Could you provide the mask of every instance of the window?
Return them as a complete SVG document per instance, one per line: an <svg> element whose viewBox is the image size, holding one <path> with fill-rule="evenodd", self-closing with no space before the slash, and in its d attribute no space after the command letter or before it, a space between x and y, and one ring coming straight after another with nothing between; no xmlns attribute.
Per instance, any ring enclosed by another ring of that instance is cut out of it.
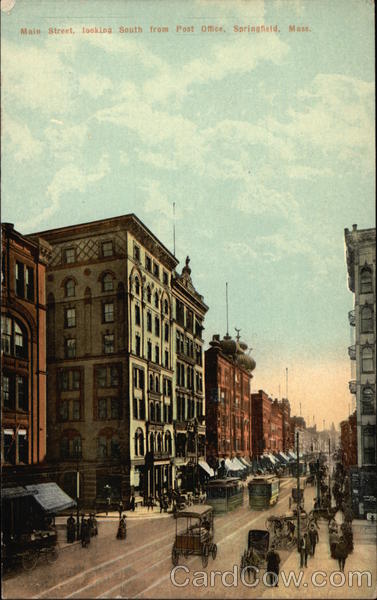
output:
<svg viewBox="0 0 377 600"><path fill-rule="evenodd" d="M119 419L121 415L121 411L120 402L118 398L112 398L110 399L111 409L111 418L114 419Z"/></svg>
<svg viewBox="0 0 377 600"><path fill-rule="evenodd" d="M364 333L373 332L373 310L372 308L368 306L364 306L361 310L361 332Z"/></svg>
<svg viewBox="0 0 377 600"><path fill-rule="evenodd" d="M17 261L16 264L16 295L21 298L24 298L25 294L25 267L23 263Z"/></svg>
<svg viewBox="0 0 377 600"><path fill-rule="evenodd" d="M76 356L76 339L74 338L70 338L65 340L65 357L68 358L75 358Z"/></svg>
<svg viewBox="0 0 377 600"><path fill-rule="evenodd" d="M18 408L22 410L27 411L29 407L28 404L28 385L27 378L23 376L16 375L16 399Z"/></svg>
<svg viewBox="0 0 377 600"><path fill-rule="evenodd" d="M164 330L164 338L167 343L169 340L169 324L167 323L165 323Z"/></svg>
<svg viewBox="0 0 377 600"><path fill-rule="evenodd" d="M10 377L5 375L3 376L2 389L2 402L4 407L7 408L13 408L14 402L14 398L13 400L12 395L10 392Z"/></svg>
<svg viewBox="0 0 377 600"><path fill-rule="evenodd" d="M147 270L147 271L152 272L152 263L151 259L147 254L145 257L145 266Z"/></svg>
<svg viewBox="0 0 377 600"><path fill-rule="evenodd" d="M154 304L157 309L159 306L159 297L157 291L156 291L154 295Z"/></svg>
<svg viewBox="0 0 377 600"><path fill-rule="evenodd" d="M361 269L360 276L360 292L361 294L370 293L373 291L372 282L372 272L370 268L368 267L364 267Z"/></svg>
<svg viewBox="0 0 377 600"><path fill-rule="evenodd" d="M97 386L100 388L115 387L119 386L120 375L119 366L112 366L110 367L96 367L96 372L95 370L96 376Z"/></svg>
<svg viewBox="0 0 377 600"><path fill-rule="evenodd" d="M113 256L113 242L111 241L105 241L107 242L102 242L102 255L104 258Z"/></svg>
<svg viewBox="0 0 377 600"><path fill-rule="evenodd" d="M158 336L160 335L160 322L159 317L156 316L155 319L155 335Z"/></svg>
<svg viewBox="0 0 377 600"><path fill-rule="evenodd" d="M184 326L184 306L182 302L180 302L177 298L176 303L176 317L178 324Z"/></svg>
<svg viewBox="0 0 377 600"><path fill-rule="evenodd" d="M114 334L105 334L103 337L103 350L104 354L109 354L115 352L114 339Z"/></svg>
<svg viewBox="0 0 377 600"><path fill-rule="evenodd" d="M80 390L80 370L76 369L64 369L59 371L59 386L61 391Z"/></svg>
<svg viewBox="0 0 377 600"><path fill-rule="evenodd" d="M31 267L26 267L26 298L30 301L34 301L34 269Z"/></svg>
<svg viewBox="0 0 377 600"><path fill-rule="evenodd" d="M75 262L75 248L72 247L64 249L63 256L63 257L65 264L71 264Z"/></svg>
<svg viewBox="0 0 377 600"><path fill-rule="evenodd" d="M98 401L98 418L101 420L107 419L107 398L99 398Z"/></svg>
<svg viewBox="0 0 377 600"><path fill-rule="evenodd" d="M147 315L147 330L148 332L152 332L152 316L150 312L148 310Z"/></svg>
<svg viewBox="0 0 377 600"><path fill-rule="evenodd" d="M168 285L169 281L169 277L167 272L165 271L163 271L163 283L164 285Z"/></svg>
<svg viewBox="0 0 377 600"><path fill-rule="evenodd" d="M144 399L139 399L139 419L141 420L145 420L145 403Z"/></svg>
<svg viewBox="0 0 377 600"><path fill-rule="evenodd" d="M375 464L376 459L375 436L375 426L369 425L364 427L362 432L363 444L363 464Z"/></svg>
<svg viewBox="0 0 377 600"><path fill-rule="evenodd" d="M152 295L152 293L150 288L148 285L147 290L147 299L148 303L151 303Z"/></svg>
<svg viewBox="0 0 377 600"><path fill-rule="evenodd" d="M366 346L362 349L362 371L365 373L373 372L374 368L373 351L372 347Z"/></svg>
<svg viewBox="0 0 377 600"><path fill-rule="evenodd" d="M102 289L104 292L107 291L113 291L114 287L113 276L109 273L107 273L103 276L102 281Z"/></svg>
<svg viewBox="0 0 377 600"><path fill-rule="evenodd" d="M60 452L62 458L81 458L82 454L81 436L77 433L68 432L63 435L60 441Z"/></svg>
<svg viewBox="0 0 377 600"><path fill-rule="evenodd" d="M28 462L28 451L27 432L23 430L23 431L19 430L18 433L18 462L21 463L27 464Z"/></svg>
<svg viewBox="0 0 377 600"><path fill-rule="evenodd" d="M106 458L107 456L107 442L106 437L102 436L99 436L97 440L97 456L100 458Z"/></svg>
<svg viewBox="0 0 377 600"><path fill-rule="evenodd" d="M135 293L138 297L140 294L140 283L138 277L136 277L135 280Z"/></svg>
<svg viewBox="0 0 377 600"><path fill-rule="evenodd" d="M59 412L60 420L64 421L68 420L69 416L68 405L68 401L66 400L64 400L60 402L59 408Z"/></svg>
<svg viewBox="0 0 377 600"><path fill-rule="evenodd" d="M136 304L135 307L135 324L139 326L140 326L141 321L140 312L140 306Z"/></svg>
<svg viewBox="0 0 377 600"><path fill-rule="evenodd" d="M103 322L107 323L109 322L113 322L114 320L114 303L110 302L112 303L107 303L103 304Z"/></svg>
<svg viewBox="0 0 377 600"><path fill-rule="evenodd" d="M375 413L374 398L374 391L372 387L368 386L367 386L363 388L362 393L362 414L367 415L371 415Z"/></svg>
<svg viewBox="0 0 377 600"><path fill-rule="evenodd" d="M65 309L65 327L68 328L75 327L76 325L76 312L75 308L69 308Z"/></svg>
<svg viewBox="0 0 377 600"><path fill-rule="evenodd" d="M139 335L136 335L135 338L135 352L137 356L141 356L141 339Z"/></svg>
<svg viewBox="0 0 377 600"><path fill-rule="evenodd" d="M72 279L68 279L65 284L65 296L68 297L74 297L75 295L75 281Z"/></svg>
<svg viewBox="0 0 377 600"><path fill-rule="evenodd" d="M160 350L159 345L156 345L155 348L155 363L159 364L160 356Z"/></svg>
<svg viewBox="0 0 377 600"><path fill-rule="evenodd" d="M29 407L28 398L28 382L27 377L12 373L10 374L3 374L2 385L2 400L3 408L12 410L17 409L24 411L27 411Z"/></svg>
<svg viewBox="0 0 377 600"><path fill-rule="evenodd" d="M170 432L168 430L165 435L165 452L166 452L170 455L172 452L172 440Z"/></svg>
<svg viewBox="0 0 377 600"><path fill-rule="evenodd" d="M138 428L135 433L135 455L138 456L144 456L144 436L143 431L139 428Z"/></svg>
<svg viewBox="0 0 377 600"><path fill-rule="evenodd" d="M15 356L21 358L27 358L27 335L23 326L16 320L6 316L2 315L1 320L1 347L4 354Z"/></svg>
<svg viewBox="0 0 377 600"><path fill-rule="evenodd" d="M133 380L134 388L143 389L144 389L144 370L140 368L136 367L133 367Z"/></svg>
<svg viewBox="0 0 377 600"><path fill-rule="evenodd" d="M73 400L72 403L72 420L76 421L79 420L80 420L80 401L78 400Z"/></svg>
<svg viewBox="0 0 377 600"><path fill-rule="evenodd" d="M159 377L157 376L156 375L155 382L155 392L158 393L159 393L160 389L159 381Z"/></svg>
<svg viewBox="0 0 377 600"><path fill-rule="evenodd" d="M167 369L169 366L169 352L166 350L165 349L164 356L164 365Z"/></svg>
<svg viewBox="0 0 377 600"><path fill-rule="evenodd" d="M4 457L4 461L7 463L15 464L16 460L16 456L15 437L14 431L6 428L3 432L3 441Z"/></svg>
<svg viewBox="0 0 377 600"><path fill-rule="evenodd" d="M153 275L158 278L159 278L159 265L157 263L153 262Z"/></svg>
<svg viewBox="0 0 377 600"><path fill-rule="evenodd" d="M152 361L152 345L151 341L148 341L147 344L147 359L150 361Z"/></svg>
<svg viewBox="0 0 377 600"><path fill-rule="evenodd" d="M133 251L133 255L135 260L138 262L140 261L140 247L136 244L134 244Z"/></svg>
<svg viewBox="0 0 377 600"><path fill-rule="evenodd" d="M166 299L164 302L164 313L167 315L169 313L169 309L168 302Z"/></svg>
<svg viewBox="0 0 377 600"><path fill-rule="evenodd" d="M192 311L189 311L188 309L187 313L186 326L189 331L192 331L193 329L193 315Z"/></svg>
<svg viewBox="0 0 377 600"><path fill-rule="evenodd" d="M111 439L110 444L110 454L112 458L119 458L120 456L120 451L119 440L117 436L113 436Z"/></svg>

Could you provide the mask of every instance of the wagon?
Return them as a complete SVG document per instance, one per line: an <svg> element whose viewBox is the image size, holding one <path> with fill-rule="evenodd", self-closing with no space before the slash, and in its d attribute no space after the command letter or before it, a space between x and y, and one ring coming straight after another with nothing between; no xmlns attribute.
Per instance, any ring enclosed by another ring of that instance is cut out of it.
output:
<svg viewBox="0 0 377 600"><path fill-rule="evenodd" d="M217 553L217 546L213 541L214 536L213 517L213 509L211 506L200 504L202 505L195 505L187 509L182 510L175 512L176 526L176 531L175 540L172 550L172 562L175 567L178 563L179 557L183 555L186 559L189 555L198 555L202 557L202 564L204 568L207 566L210 553L215 560Z"/></svg>
<svg viewBox="0 0 377 600"><path fill-rule="evenodd" d="M57 534L55 529L44 531L36 531L29 534L23 534L11 540L6 544L5 555L5 562L8 564L20 561L24 570L27 571L34 569L40 555L45 555L47 562L52 564L58 558L57 541Z"/></svg>
<svg viewBox="0 0 377 600"><path fill-rule="evenodd" d="M269 531L263 530L253 529L248 531L248 545L241 558L241 570L245 570L249 577L255 576L257 571L267 566L267 554L269 549L270 535Z"/></svg>

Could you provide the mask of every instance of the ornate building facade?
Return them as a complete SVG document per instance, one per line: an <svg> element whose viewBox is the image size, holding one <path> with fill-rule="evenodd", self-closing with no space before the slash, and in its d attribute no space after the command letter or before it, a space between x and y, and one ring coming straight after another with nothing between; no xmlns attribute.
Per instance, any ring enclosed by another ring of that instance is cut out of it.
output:
<svg viewBox="0 0 377 600"><path fill-rule="evenodd" d="M375 475L376 461L376 359L375 354L376 332L376 296L375 292L376 276L375 229L368 229L358 230L354 224L352 230L345 229L345 238L348 275L348 287L354 295L354 308L350 311L348 316L354 340L348 351L351 361L353 376L349 383L349 388L356 401L357 441L357 460L358 472L354 472L353 489L358 490L354 498L355 504L360 515L364 515L371 511L376 512L376 479Z"/></svg>
<svg viewBox="0 0 377 600"><path fill-rule="evenodd" d="M14 475L19 483L31 470L46 461L46 315L45 274L51 248L44 240L36 237L22 235L15 230L12 224L5 222L2 226L2 271L1 288L2 302L1 311L2 407L2 440L1 455L2 473L5 481Z"/></svg>

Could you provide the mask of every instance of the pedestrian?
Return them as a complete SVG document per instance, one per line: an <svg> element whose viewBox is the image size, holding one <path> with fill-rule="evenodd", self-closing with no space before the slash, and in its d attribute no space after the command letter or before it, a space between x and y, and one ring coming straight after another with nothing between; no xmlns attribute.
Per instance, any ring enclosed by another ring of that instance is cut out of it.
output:
<svg viewBox="0 0 377 600"><path fill-rule="evenodd" d="M97 521L95 517L94 513L90 513L88 523L91 537L99 535L98 534L98 526Z"/></svg>
<svg viewBox="0 0 377 600"><path fill-rule="evenodd" d="M85 518L85 515L83 514L81 514L81 521L80 526L79 530L80 529L79 533L81 540L82 538L82 529Z"/></svg>
<svg viewBox="0 0 377 600"><path fill-rule="evenodd" d="M163 507L163 499L161 495L159 495L159 499L158 499L160 507L160 513L162 513Z"/></svg>
<svg viewBox="0 0 377 600"><path fill-rule="evenodd" d="M126 535L127 531L126 530L126 522L124 514L120 519L116 536L117 539L126 539Z"/></svg>
<svg viewBox="0 0 377 600"><path fill-rule="evenodd" d="M305 533L303 537L301 537L300 544L300 568L307 567L307 562L309 547L309 542L307 534Z"/></svg>
<svg viewBox="0 0 377 600"><path fill-rule="evenodd" d="M135 510L135 496L133 492L132 492L130 500L130 509L133 513Z"/></svg>
<svg viewBox="0 0 377 600"><path fill-rule="evenodd" d="M87 548L90 542L90 529L88 520L84 519L83 520L81 526L81 539L82 547L83 547Z"/></svg>
<svg viewBox="0 0 377 600"><path fill-rule="evenodd" d="M346 560L348 556L348 552L347 545L343 537L342 538L341 536L339 541L336 545L335 552L335 558L338 560L339 570L344 573L344 569Z"/></svg>
<svg viewBox="0 0 377 600"><path fill-rule="evenodd" d="M319 535L314 523L311 523L309 530L309 538L313 557L315 554L315 549L316 545L319 541Z"/></svg>
<svg viewBox="0 0 377 600"><path fill-rule="evenodd" d="M122 500L120 500L118 508L119 515L119 519L121 519L122 514L123 510L123 504Z"/></svg>
<svg viewBox="0 0 377 600"><path fill-rule="evenodd" d="M72 512L67 520L67 542L72 544L75 540L75 520Z"/></svg>
<svg viewBox="0 0 377 600"><path fill-rule="evenodd" d="M276 545L272 544L271 548L268 552L266 557L267 559L267 571L269 575L269 579L270 585L274 587L278 587L278 582L280 566L280 557L279 553L275 550L275 546Z"/></svg>

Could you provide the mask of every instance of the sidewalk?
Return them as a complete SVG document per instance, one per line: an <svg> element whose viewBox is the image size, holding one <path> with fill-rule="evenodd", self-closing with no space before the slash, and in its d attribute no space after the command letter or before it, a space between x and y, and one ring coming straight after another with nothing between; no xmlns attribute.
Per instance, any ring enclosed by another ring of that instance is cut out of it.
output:
<svg viewBox="0 0 377 600"><path fill-rule="evenodd" d="M376 598L376 531L375 524L358 520L353 522L354 542L354 552L348 556L345 566L344 577L340 574L332 575L339 570L337 560L331 558L329 548L328 521L320 520L319 543L317 544L314 557L309 556L307 568L300 569L300 557L298 551L293 551L280 566L279 588L266 589L262 598L317 598L322 600L326 598ZM371 587L367 586L367 576L362 577L362 585L358 588L357 575L351 576L350 572L364 572L369 571L371 575ZM286 582L290 572L296 573L296 582L302 572L300 584L296 586L293 581L286 587L282 578L282 572L284 572ZM318 574L313 577L314 572Z"/></svg>

